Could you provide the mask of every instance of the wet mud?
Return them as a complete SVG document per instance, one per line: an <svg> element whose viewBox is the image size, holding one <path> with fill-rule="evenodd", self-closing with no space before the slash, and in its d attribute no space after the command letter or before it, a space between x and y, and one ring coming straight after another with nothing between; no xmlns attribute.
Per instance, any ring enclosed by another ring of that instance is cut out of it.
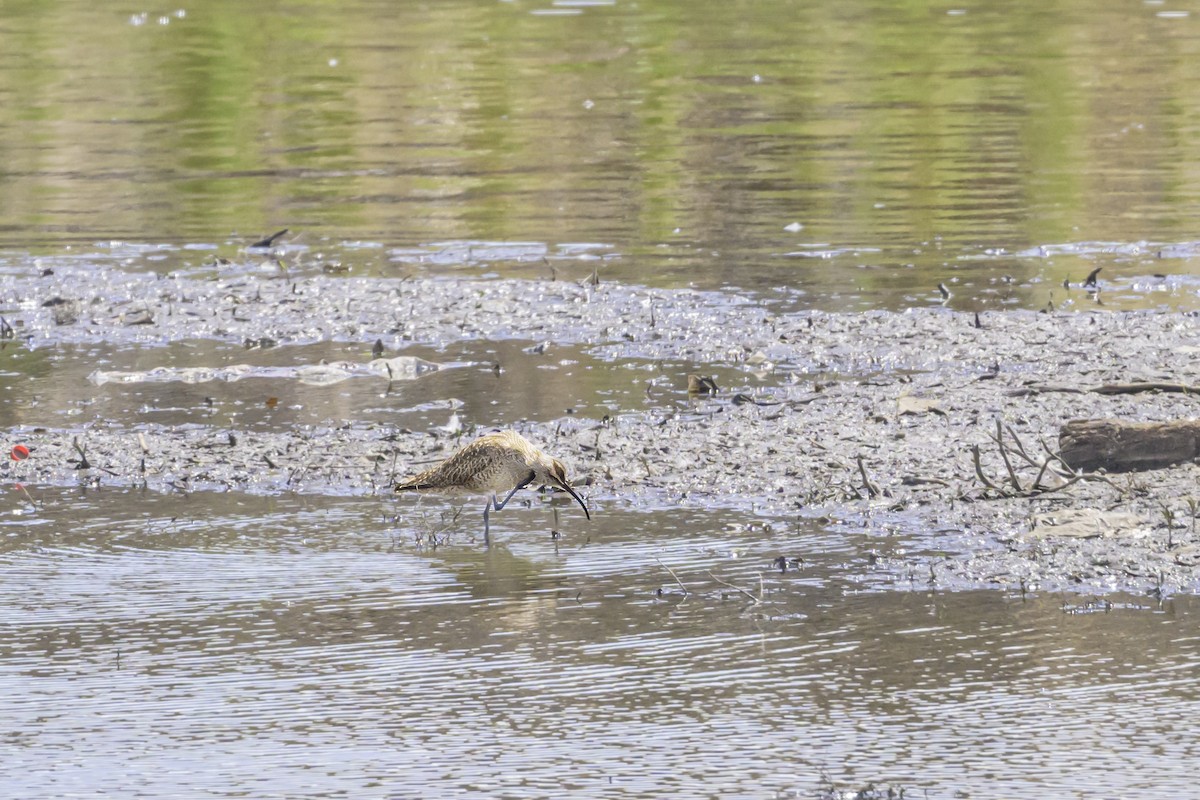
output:
<svg viewBox="0 0 1200 800"><path fill-rule="evenodd" d="M231 349L206 380L243 361L234 348L300 348L328 341L360 345L363 366L355 381L389 382L369 365L373 355L433 357L437 350L480 341L517 343L522 357L543 358L553 371L555 348L569 348L601 363L661 365L646 371L644 402L621 401L594 413L513 414L509 420L441 411L438 424L401 427L392 420L333 416L323 423L244 427L235 419L189 417L186 422L146 422L134 416L70 421L45 411L7 414L6 440L30 451L5 460L4 478L21 484L34 504L38 486L141 486L156 492L220 491L385 496L396 478L440 458L499 423L515 428L565 461L594 507L730 509L763 516L804 518L878 542L848 567L887 573L895 584L957 589L994 586L1024 592L1052 589L1168 593L1200 590L1200 474L1195 464L1071 481L1051 459L1062 424L1081 417L1160 422L1195 417L1197 398L1187 393L1099 394L1088 388L1133 381L1199 383L1200 325L1186 312L990 311L979 315L926 307L905 312L789 312L755 296L571 281L367 278L213 268L161 275L91 266L0 273L0 306L8 354L87 346L157 348L192 340L223 343ZM501 377L511 366L499 360L474 372ZM152 379L165 382L190 373L158 373ZM783 552L783 567L806 554ZM267 371L263 380L299 381Z"/></svg>

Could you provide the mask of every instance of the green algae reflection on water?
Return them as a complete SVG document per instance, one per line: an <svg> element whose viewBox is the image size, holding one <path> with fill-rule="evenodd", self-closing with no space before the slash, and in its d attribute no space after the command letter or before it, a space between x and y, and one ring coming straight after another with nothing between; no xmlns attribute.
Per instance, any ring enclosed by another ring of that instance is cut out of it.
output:
<svg viewBox="0 0 1200 800"><path fill-rule="evenodd" d="M996 274L1082 278L1090 268L1066 252L1054 263L1011 255L1032 247L1075 242L1185 242L1194 236L1200 109L1193 78L1200 20L1155 3L1009 2L957 7L938 3L506 2L242 4L216 1L149 13L81 2L5 4L0 62L0 246L46 246L105 240L217 242L291 226L314 237L411 247L458 240L605 244L622 257L607 273L653 283L795 287L819 299L857 286L870 303L891 303L917 285L928 290L982 258Z"/></svg>

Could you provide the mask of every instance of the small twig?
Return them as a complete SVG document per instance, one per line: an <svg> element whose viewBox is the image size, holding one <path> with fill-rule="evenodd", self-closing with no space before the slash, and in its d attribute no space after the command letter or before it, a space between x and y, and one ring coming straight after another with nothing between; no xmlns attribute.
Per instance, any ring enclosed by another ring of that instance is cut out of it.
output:
<svg viewBox="0 0 1200 800"><path fill-rule="evenodd" d="M653 472L651 468L650 464L644 455L639 455L638 457L642 465L646 472L646 477L648 478L653 477Z"/></svg>
<svg viewBox="0 0 1200 800"><path fill-rule="evenodd" d="M19 482L16 486L24 495L30 503L32 507L36 510L38 509L38 506L24 485Z"/></svg>
<svg viewBox="0 0 1200 800"><path fill-rule="evenodd" d="M76 466L76 469L91 469L91 463L88 459L88 453L84 453L83 446L79 444L79 436L71 440L71 445L79 455L79 462ZM101 468L110 475L116 475L113 470Z"/></svg>
<svg viewBox="0 0 1200 800"><path fill-rule="evenodd" d="M80 470L89 469L92 467L86 456L84 448L80 445L77 436L73 440L73 447L81 458L75 468Z"/></svg>
<svg viewBox="0 0 1200 800"><path fill-rule="evenodd" d="M868 493L870 498L874 498L880 496L881 492L879 488L870 479L866 471L863 457L859 454L856 458L858 467L864 486Z"/></svg>
<svg viewBox="0 0 1200 800"><path fill-rule="evenodd" d="M902 484L908 486L917 486L925 484L931 484L946 487L952 486L950 482L939 478L914 475L909 475L901 479Z"/></svg>
<svg viewBox="0 0 1200 800"><path fill-rule="evenodd" d="M1059 452L1052 450L1043 438L1039 440L1040 445L1050 458L1062 465L1062 469L1051 466L1050 471L1062 478L1073 476L1077 471L1064 461Z"/></svg>
<svg viewBox="0 0 1200 800"><path fill-rule="evenodd" d="M1048 490L1053 487L1043 487L1041 482L1043 477L1049 468L1050 463L1053 461L1053 454L1043 462L1039 471L1032 485L1033 490L1039 489Z"/></svg>
<svg viewBox="0 0 1200 800"><path fill-rule="evenodd" d="M1011 425L1007 425L1006 429L1015 446L1014 451L1022 457L1025 461L1031 465L1036 466L1037 462L1029 455L1024 445Z"/></svg>
<svg viewBox="0 0 1200 800"><path fill-rule="evenodd" d="M1045 488L1040 494L1052 493L1060 491L1069 487L1080 481L1100 479L1100 476L1096 476L1080 473L1058 486Z"/></svg>
<svg viewBox="0 0 1200 800"><path fill-rule="evenodd" d="M1007 448L1003 441L1003 430L1002 423L997 418L995 440L997 441L1000 453L1005 466L1014 489L1019 493L1024 491L1009 458Z"/></svg>
<svg viewBox="0 0 1200 800"><path fill-rule="evenodd" d="M687 595L691 593L681 581L674 571L661 560L656 557L656 561L670 574L684 594Z"/></svg>
<svg viewBox="0 0 1200 800"><path fill-rule="evenodd" d="M710 571L706 570L706 573L716 582L728 588L735 590L753 601L755 605L760 604L762 601L746 590L725 581L717 577Z"/></svg>
<svg viewBox="0 0 1200 800"><path fill-rule="evenodd" d="M1079 473L1061 457L1060 453L1053 451L1042 439L1041 445L1050 458L1059 462L1069 475L1073 476Z"/></svg>
<svg viewBox="0 0 1200 800"><path fill-rule="evenodd" d="M1004 493L1004 490L997 486L986 476L982 470L980 448L978 445L972 445L971 451L972 451L973 462L976 475L986 488L999 492Z"/></svg>
<svg viewBox="0 0 1200 800"><path fill-rule="evenodd" d="M399 450L394 447L392 462L389 475L388 484L394 486L396 483L396 466Z"/></svg>

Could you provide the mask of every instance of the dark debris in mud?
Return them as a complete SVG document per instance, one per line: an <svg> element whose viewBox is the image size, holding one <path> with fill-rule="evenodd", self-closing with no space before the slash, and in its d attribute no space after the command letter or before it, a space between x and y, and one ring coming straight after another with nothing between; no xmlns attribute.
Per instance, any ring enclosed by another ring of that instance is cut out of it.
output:
<svg viewBox="0 0 1200 800"><path fill-rule="evenodd" d="M1007 464L995 438L998 422L1031 452L1051 452L1064 421L1081 418L1165 421L1196 416L1198 399L1188 394L1088 394L1024 391L1047 382L1083 387L1130 381L1197 383L1198 318L1182 313L985 313L980 328L975 315L936 310L842 314L811 312L781 314L751 298L721 293L551 281L333 278L326 275L168 275L60 268L51 275L0 274L0 311L13 338L33 348L106 339L115 344L156 344L187 339L292 343L332 340L376 342L396 353L412 342L438 344L479 338L582 344L597 358L667 360L692 364L698 376L718 365L770 377L767 387L689 392L688 372L678 376L679 393L654 410L618 413L603 421L575 418L512 425L571 464L595 499L632 505L740 508L762 515L824 518L832 529L908 538L915 556L872 567L892 570L897 583L922 582L949 589L984 585L1031 592L1042 588L1163 593L1200 590L1200 539L1196 532L1200 485L1196 464L1077 482L1055 491L996 491L1035 486L1038 460ZM387 493L393 477L448 454L467 437L395 430L357 420L315 428L252 432L209 427L115 426L8 430L9 443L29 446L31 457L6 464L6 479L35 484L133 484L164 491ZM1068 509L1124 514L1138 523L1086 536L1031 535L1036 516ZM76 439L86 448L90 469L80 470Z"/></svg>

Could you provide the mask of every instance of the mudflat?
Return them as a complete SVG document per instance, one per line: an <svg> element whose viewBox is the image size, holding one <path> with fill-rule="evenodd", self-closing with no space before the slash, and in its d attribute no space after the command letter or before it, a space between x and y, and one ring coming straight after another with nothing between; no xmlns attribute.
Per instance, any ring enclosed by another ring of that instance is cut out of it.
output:
<svg viewBox="0 0 1200 800"><path fill-rule="evenodd" d="M83 266L0 274L0 296L6 347L34 349L95 343L148 348L191 339L283 347L324 341L380 343L383 361L336 366L359 379L386 381L392 368L426 369L403 358L407 347L479 340L515 340L550 349L570 345L604 361L640 360L670 364L669 390L652 407L618 411L600 418L564 414L559 419L510 420L513 427L569 464L571 473L597 507L731 509L764 516L817 518L832 528L878 534L881 547L871 566L888 570L897 584L921 583L948 589L986 586L1164 593L1200 590L1200 471L1190 462L1148 472L1074 473L1055 458L1061 426L1075 418L1162 422L1194 418L1198 399L1188 391L1103 392L1101 387L1137 383L1196 385L1200 329L1193 313L1106 310L953 312L941 308L845 313L790 310L758 295L553 280L352 277L218 268L162 274ZM412 431L367 418L330 420L328 425L245 430L227 425L108 422L30 424L28 415L4 432L11 445L29 447L29 457L5 460L5 479L26 485L134 485L161 492L233 491L254 493L387 494L395 477L449 453L486 427L472 425ZM206 378L152 372L121 375L119 382ZM921 556L885 542L921 541Z"/></svg>

